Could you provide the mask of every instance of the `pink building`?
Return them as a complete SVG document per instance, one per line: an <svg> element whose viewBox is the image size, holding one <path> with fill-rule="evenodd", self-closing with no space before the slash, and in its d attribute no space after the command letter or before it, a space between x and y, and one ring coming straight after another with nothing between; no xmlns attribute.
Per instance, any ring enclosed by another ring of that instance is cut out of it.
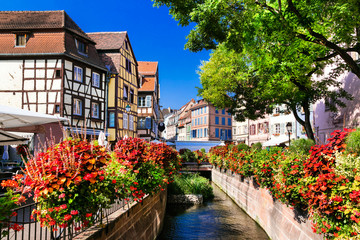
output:
<svg viewBox="0 0 360 240"><path fill-rule="evenodd" d="M330 139L330 134L335 130L346 128L355 128L360 126L360 80L354 74L350 72L346 72L337 79L343 84L343 88L355 98L353 100L345 101L346 107L342 108L338 108L338 112L331 112L329 106L335 104L328 100L323 100L319 101L314 104L314 132L318 142L321 144L326 142L329 137ZM324 74L328 74L331 70L331 68L327 68ZM359 57L355 54L352 55L356 59Z"/></svg>
<svg viewBox="0 0 360 240"><path fill-rule="evenodd" d="M227 109L218 110L211 104L202 99L197 102L191 109L192 114L191 115L191 136L193 141L217 141L222 140L227 141L232 139L232 117L227 111Z"/></svg>
<svg viewBox="0 0 360 240"><path fill-rule="evenodd" d="M263 143L269 140L270 138L270 132L269 128L270 124L270 119L269 115L266 115L265 118L263 118L255 120L249 120L249 138L248 145L250 146L253 144L258 142Z"/></svg>

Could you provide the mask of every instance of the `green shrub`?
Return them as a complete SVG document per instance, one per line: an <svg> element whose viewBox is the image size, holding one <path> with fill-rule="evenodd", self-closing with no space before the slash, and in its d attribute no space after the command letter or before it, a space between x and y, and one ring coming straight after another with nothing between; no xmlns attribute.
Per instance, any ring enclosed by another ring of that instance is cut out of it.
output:
<svg viewBox="0 0 360 240"><path fill-rule="evenodd" d="M297 139L290 142L289 151L295 153L303 154L304 155L308 155L311 148L316 143L312 140L310 139L299 138L301 139Z"/></svg>
<svg viewBox="0 0 360 240"><path fill-rule="evenodd" d="M262 144L259 142L255 143L251 146L251 148L252 150L256 151L257 150L261 150L262 148Z"/></svg>
<svg viewBox="0 0 360 240"><path fill-rule="evenodd" d="M180 149L180 151L179 152L183 162L195 162L197 161L194 153L189 149L183 148L185 149Z"/></svg>
<svg viewBox="0 0 360 240"><path fill-rule="evenodd" d="M208 200L213 198L214 196L212 187L208 179L202 177L197 174L183 174L179 176L175 176L174 182L170 183L168 188L169 194L177 195L180 194L200 194L202 195L204 200Z"/></svg>
<svg viewBox="0 0 360 240"><path fill-rule="evenodd" d="M360 128L359 128L355 130L357 131L352 132L347 136L346 141L346 151L350 153L355 153L358 155L360 155Z"/></svg>
<svg viewBox="0 0 360 240"><path fill-rule="evenodd" d="M241 143L237 145L236 146L239 151L244 150L246 151L250 149L250 148L247 144L243 143Z"/></svg>

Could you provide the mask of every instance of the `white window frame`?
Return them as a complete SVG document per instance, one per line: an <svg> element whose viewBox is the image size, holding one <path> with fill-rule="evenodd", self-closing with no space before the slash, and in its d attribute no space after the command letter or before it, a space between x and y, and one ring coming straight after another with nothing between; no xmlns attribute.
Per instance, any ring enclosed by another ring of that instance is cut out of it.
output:
<svg viewBox="0 0 360 240"><path fill-rule="evenodd" d="M151 107L151 102L152 96L151 95L147 95L145 98L145 107Z"/></svg>
<svg viewBox="0 0 360 240"><path fill-rule="evenodd" d="M138 106L141 107L146 107L145 102L146 104L146 99L145 101L146 97L142 96L139 96L141 97L138 97Z"/></svg>
<svg viewBox="0 0 360 240"><path fill-rule="evenodd" d="M275 134L280 134L280 123L276 124L275 125Z"/></svg>
<svg viewBox="0 0 360 240"><path fill-rule="evenodd" d="M93 72L92 75L92 86L99 88L100 88L100 74Z"/></svg>
<svg viewBox="0 0 360 240"><path fill-rule="evenodd" d="M92 102L91 105L91 117L94 118L99 119L100 117L100 104L96 102Z"/></svg>
<svg viewBox="0 0 360 240"><path fill-rule="evenodd" d="M73 100L73 114L77 116L82 116L83 110L83 101L81 99L75 98Z"/></svg>
<svg viewBox="0 0 360 240"><path fill-rule="evenodd" d="M128 129L128 114L127 113L123 113L123 129Z"/></svg>
<svg viewBox="0 0 360 240"><path fill-rule="evenodd" d="M134 130L134 116L133 115L129 115L129 130Z"/></svg>
<svg viewBox="0 0 360 240"><path fill-rule="evenodd" d="M81 67L75 66L74 67L74 81L81 82L82 84L83 80L83 69ZM80 81L79 78L79 74L80 76Z"/></svg>

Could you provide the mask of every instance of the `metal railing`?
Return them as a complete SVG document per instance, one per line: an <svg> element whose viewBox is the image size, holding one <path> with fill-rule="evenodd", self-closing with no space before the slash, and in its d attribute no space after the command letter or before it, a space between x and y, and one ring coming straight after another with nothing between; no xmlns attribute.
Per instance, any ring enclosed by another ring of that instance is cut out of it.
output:
<svg viewBox="0 0 360 240"><path fill-rule="evenodd" d="M31 218L31 214L33 210L37 208L37 203L30 203L14 209L17 214L11 218L10 223L13 224L18 224L24 227L19 231L15 231L8 226L9 235L1 239L14 240L62 240L71 239L83 232L88 228L81 228L81 230L78 230L82 223L77 223L70 226L66 228L59 228L55 226L50 229L47 227L41 227L39 222ZM129 202L133 201L131 200L126 204L125 200L116 200L114 204L112 204L110 208L99 210L97 214L94 217L94 225L101 223L108 223L108 216L126 206L129 206Z"/></svg>

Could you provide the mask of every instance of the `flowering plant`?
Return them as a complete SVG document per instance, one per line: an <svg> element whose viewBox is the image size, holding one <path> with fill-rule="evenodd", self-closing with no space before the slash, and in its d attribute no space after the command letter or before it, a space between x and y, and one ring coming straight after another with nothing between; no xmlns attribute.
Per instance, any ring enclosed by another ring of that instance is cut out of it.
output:
<svg viewBox="0 0 360 240"><path fill-rule="evenodd" d="M34 193L34 200L38 203L37 209L32 212L40 222L42 226L49 226L56 230L56 226L63 228L74 222L82 222L82 226L86 226L93 221L93 213L96 213L100 208L105 208L113 202L115 196L113 182L106 173L104 169L108 163L110 156L105 148L89 141L69 138L55 145L51 145L46 151L39 153L28 161L25 166L25 175L26 173L25 185L30 186Z"/></svg>
<svg viewBox="0 0 360 240"><path fill-rule="evenodd" d="M19 174L8 180L2 180L1 187L7 189L6 193L0 198L0 206L1 204L0 213L0 237L4 237L9 234L8 229L12 229L16 231L22 230L24 227L15 223L11 223L11 218L18 214L12 210L17 206L20 205L26 201L25 195L28 194L28 188L24 188L21 184L21 180L24 176Z"/></svg>

